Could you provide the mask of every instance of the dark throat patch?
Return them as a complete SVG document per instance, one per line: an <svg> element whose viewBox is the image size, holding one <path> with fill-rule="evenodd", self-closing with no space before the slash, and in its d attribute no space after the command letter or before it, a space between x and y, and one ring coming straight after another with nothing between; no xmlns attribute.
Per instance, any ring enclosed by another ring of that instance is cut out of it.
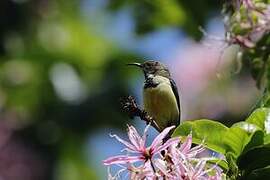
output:
<svg viewBox="0 0 270 180"><path fill-rule="evenodd" d="M150 77L146 78L146 79L144 83L144 89L150 88L154 88L158 86L158 83L157 83L153 81L153 77Z"/></svg>

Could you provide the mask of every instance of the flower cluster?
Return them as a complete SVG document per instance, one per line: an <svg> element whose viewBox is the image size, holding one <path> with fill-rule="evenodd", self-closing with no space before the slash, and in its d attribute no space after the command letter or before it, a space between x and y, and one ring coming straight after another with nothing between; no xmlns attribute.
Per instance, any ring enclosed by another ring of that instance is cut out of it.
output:
<svg viewBox="0 0 270 180"><path fill-rule="evenodd" d="M233 0L231 5L226 8L228 9L232 9L231 13L227 13L224 18L226 31L226 40L231 44L237 44L242 47L249 48L253 48L256 44L265 34L270 32L270 5L263 0Z"/></svg>
<svg viewBox="0 0 270 180"><path fill-rule="evenodd" d="M111 157L103 161L105 166L117 165L122 168L118 172L112 175L109 168L108 179L112 180L115 179L121 179L124 175L129 176L129 178L133 180L149 179L188 180L221 180L223 176L222 171L219 166L207 163L210 158L199 158L198 154L203 152L206 149L201 145L192 147L192 135L188 136L182 144L179 137L171 138L164 142L164 139L169 132L174 128L174 126L164 129L153 141L149 147L146 147L146 142L147 132L149 125L145 129L142 137L133 126L128 126L128 135L130 142L124 140L116 135L111 135L114 137L127 147L123 151L128 152L124 155L120 155Z"/></svg>

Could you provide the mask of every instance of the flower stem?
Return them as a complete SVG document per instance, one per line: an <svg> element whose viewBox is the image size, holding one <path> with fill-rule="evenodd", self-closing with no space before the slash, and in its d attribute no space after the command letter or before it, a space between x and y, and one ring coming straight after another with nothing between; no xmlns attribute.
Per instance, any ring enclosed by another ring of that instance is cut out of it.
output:
<svg viewBox="0 0 270 180"><path fill-rule="evenodd" d="M150 160L150 163L154 173L156 173L156 170L153 163L152 159L148 159Z"/></svg>

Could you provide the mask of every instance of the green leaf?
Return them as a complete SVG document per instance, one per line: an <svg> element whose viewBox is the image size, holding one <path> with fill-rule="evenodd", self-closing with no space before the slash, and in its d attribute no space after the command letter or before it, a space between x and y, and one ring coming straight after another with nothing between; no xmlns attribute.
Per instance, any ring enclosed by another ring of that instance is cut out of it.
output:
<svg viewBox="0 0 270 180"><path fill-rule="evenodd" d="M264 140L264 135L263 131L259 130L255 131L254 133L250 135L244 130L238 127L231 127L227 133L225 138L225 142L224 143L228 146L226 155L226 159L228 163L229 168L228 172L228 176L232 179L237 179L238 175L238 168L236 164L236 159L243 153L244 153L252 148L263 144Z"/></svg>
<svg viewBox="0 0 270 180"><path fill-rule="evenodd" d="M257 109L250 115L246 121L246 122L254 124L261 128L263 130L267 132L265 133L270 133L270 109L268 108L260 108L258 109Z"/></svg>
<svg viewBox="0 0 270 180"><path fill-rule="evenodd" d="M249 136L248 140L248 144L245 147L243 151L244 152L248 151L248 150L253 148L257 146L263 145L264 143L264 132L260 130L257 131L253 133L253 134Z"/></svg>
<svg viewBox="0 0 270 180"><path fill-rule="evenodd" d="M218 122L204 119L202 120L190 121L186 121L177 127L173 134L174 137L179 136L186 136L190 134L192 132L193 139L193 143L198 144L202 143L203 140L205 145L205 146L210 149L217 152L224 154L226 152L225 147L226 147L223 142L224 136L225 134L228 130L228 128L222 124Z"/></svg>
<svg viewBox="0 0 270 180"><path fill-rule="evenodd" d="M248 122L242 121L234 124L233 125L232 127L238 127L244 130L249 133L253 133L257 130L260 130L261 128L254 124Z"/></svg>
<svg viewBox="0 0 270 180"><path fill-rule="evenodd" d="M270 134L266 134L264 137L264 144L270 144Z"/></svg>
<svg viewBox="0 0 270 180"><path fill-rule="evenodd" d="M224 135L223 142L226 146L226 152L231 152L233 153L235 158L239 156L243 150L246 144L248 143L249 139L248 133L244 130L238 127L231 127Z"/></svg>
<svg viewBox="0 0 270 180"><path fill-rule="evenodd" d="M254 170L247 176L244 178L247 180L263 180L270 179L270 166L268 166L266 167Z"/></svg>
<svg viewBox="0 0 270 180"><path fill-rule="evenodd" d="M270 146L269 144L267 145L263 145L255 147L240 155L237 161L237 162L239 169L243 170L247 173L251 172L253 170L264 167L270 165Z"/></svg>

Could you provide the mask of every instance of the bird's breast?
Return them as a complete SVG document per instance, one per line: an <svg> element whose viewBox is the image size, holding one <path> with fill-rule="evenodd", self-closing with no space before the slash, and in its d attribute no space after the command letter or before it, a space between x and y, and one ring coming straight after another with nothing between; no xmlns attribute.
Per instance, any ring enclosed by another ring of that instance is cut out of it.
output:
<svg viewBox="0 0 270 180"><path fill-rule="evenodd" d="M166 128L168 126L173 125L177 125L179 122L179 112L176 99L172 89L170 83L169 79L162 77L155 77L157 78L153 79L157 85L156 87L144 88L143 96L144 98L144 108L150 116L152 116L160 127L162 129Z"/></svg>

